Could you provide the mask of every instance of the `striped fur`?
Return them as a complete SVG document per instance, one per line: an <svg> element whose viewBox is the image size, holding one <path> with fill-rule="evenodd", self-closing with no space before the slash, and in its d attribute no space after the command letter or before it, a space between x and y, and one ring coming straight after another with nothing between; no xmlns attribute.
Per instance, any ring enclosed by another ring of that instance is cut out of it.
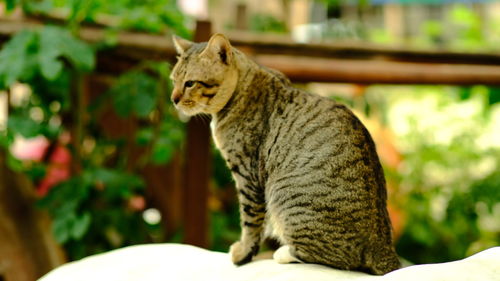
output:
<svg viewBox="0 0 500 281"><path fill-rule="evenodd" d="M383 172L370 134L360 121L343 105L329 99L307 93L292 86L284 75L256 64L232 46L223 35L215 34L208 43L195 44L179 38L173 38L180 56L172 72L172 78L175 84L172 99L179 110L189 115L208 114L212 116L212 132L215 144L221 152L235 180L240 204L242 237L230 249L234 264L248 263L257 252L263 237L269 235L278 239L292 257L304 262L322 264L341 269L365 271L374 274L384 274L398 268L399 262L392 243L391 226L386 207L386 190Z"/></svg>

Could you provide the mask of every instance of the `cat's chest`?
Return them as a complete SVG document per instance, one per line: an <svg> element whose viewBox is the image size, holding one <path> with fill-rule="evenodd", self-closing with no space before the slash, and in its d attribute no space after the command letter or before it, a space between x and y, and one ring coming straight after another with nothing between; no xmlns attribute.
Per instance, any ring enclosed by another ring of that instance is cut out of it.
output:
<svg viewBox="0 0 500 281"><path fill-rule="evenodd" d="M228 124L218 124L216 120L211 121L211 128L213 140L215 145L218 149L230 168L240 170L245 170L250 173L254 174L255 178L258 178L259 171L261 170L260 163L262 159L260 153L263 136L257 130L246 127L245 124L234 123Z"/></svg>
<svg viewBox="0 0 500 281"><path fill-rule="evenodd" d="M235 140L231 137L231 133L226 126L226 128L220 126L214 118L210 124L212 136L213 141L216 147L221 153L221 154L226 161L234 157L235 150L233 149Z"/></svg>
<svg viewBox="0 0 500 281"><path fill-rule="evenodd" d="M220 139L220 135L218 138L216 129L217 123L215 119L211 119L213 120L210 123L210 127L212 135L213 140L216 147L220 150L221 147L219 139Z"/></svg>
<svg viewBox="0 0 500 281"><path fill-rule="evenodd" d="M249 153L256 144L253 140L252 131L243 124L231 123L220 123L213 119L210 124L212 135L213 140L215 145L223 154L223 156L229 156L231 153L228 152Z"/></svg>

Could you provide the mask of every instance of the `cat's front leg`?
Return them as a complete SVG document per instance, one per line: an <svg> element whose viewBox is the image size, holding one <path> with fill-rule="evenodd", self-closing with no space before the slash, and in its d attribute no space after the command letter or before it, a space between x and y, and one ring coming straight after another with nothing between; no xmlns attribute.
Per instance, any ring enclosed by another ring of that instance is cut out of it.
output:
<svg viewBox="0 0 500 281"><path fill-rule="evenodd" d="M240 222L242 229L240 240L233 244L230 249L230 253L233 264L240 265L250 262L254 256L258 253L262 236L263 228L263 224L265 216L265 204L264 195L259 193L257 189L249 186L245 186L239 187L237 183L238 196L240 205Z"/></svg>

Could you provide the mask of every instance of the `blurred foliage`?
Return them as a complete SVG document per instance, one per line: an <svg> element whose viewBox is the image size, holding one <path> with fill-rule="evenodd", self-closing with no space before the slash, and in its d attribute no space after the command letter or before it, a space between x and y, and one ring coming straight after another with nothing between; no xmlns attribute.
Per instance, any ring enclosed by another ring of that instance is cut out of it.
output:
<svg viewBox="0 0 500 281"><path fill-rule="evenodd" d="M123 171L104 168L86 168L81 174L61 183L39 201L39 206L46 208L53 218L52 227L55 239L60 243L64 244L67 251L72 259L78 259L93 253L109 250L120 246L140 243L151 240L147 236L151 231L143 220L141 214L126 205L129 199L134 195L143 193L144 183L140 177Z"/></svg>
<svg viewBox="0 0 500 281"><path fill-rule="evenodd" d="M416 35L410 38L405 39L409 44L419 47L434 48L436 47L464 51L493 50L499 50L500 42L500 17L493 17L487 18L481 17L479 12L464 4L458 3L449 6L449 9L444 10L444 15L442 19L438 20L427 20L413 23L419 26L420 32ZM367 27L367 39L376 43L387 44L393 44L402 38L395 38L389 34L387 30Z"/></svg>
<svg viewBox="0 0 500 281"><path fill-rule="evenodd" d="M11 86L14 82L21 81L27 81L35 79L37 75L41 75L41 78L48 81L53 81L63 76L61 75L63 68L63 59L67 60L73 68L79 71L90 71L94 66L95 60L93 51L91 47L71 35L67 30L53 26L47 26L39 30L25 30L18 33L8 42L4 46L0 54L0 86L5 89Z"/></svg>
<svg viewBox="0 0 500 281"><path fill-rule="evenodd" d="M440 262L460 259L480 251L500 244L500 139L497 130L500 120L499 88L479 86L462 88L438 86L384 87L370 87L367 96L372 107L378 107L382 118L396 135L398 150L402 153L403 161L396 170L385 167L389 179L400 183L396 196L405 215L406 226L397 246L398 254L416 263ZM444 21L427 21L421 24L421 34L409 40L418 46L447 48L462 51L499 50L500 18L491 18L486 21L470 8L462 4L455 4L445 11ZM392 43L396 40L382 30L374 40L383 43Z"/></svg>
<svg viewBox="0 0 500 281"><path fill-rule="evenodd" d="M399 254L411 261L417 263L441 262L460 259L487 248L500 244L500 136L497 131L500 120L500 103L498 103L498 89L480 86L464 88L439 86L407 86L393 87L376 86L368 88L366 97L372 105L379 108L378 112L394 134L398 151L402 154L402 161L396 168L385 167L389 179L398 183L398 188L395 192L399 207L404 211L406 225L397 246Z"/></svg>
<svg viewBox="0 0 500 281"><path fill-rule="evenodd" d="M29 0L25 1L7 0L7 11L12 11L16 5L21 5L25 13L33 15L48 15L61 14L66 15L67 24L72 28L77 28L80 23L94 23L110 25L115 28L134 30L158 33L163 32L169 29L180 36L187 38L190 36L190 32L186 27L186 19L184 15L178 8L175 0L163 0L165 1L153 0L136 1L128 0L115 0L111 1L101 0L79 1L81 0Z"/></svg>
<svg viewBox="0 0 500 281"><path fill-rule="evenodd" d="M345 4L357 5L364 6L369 4L370 2L370 0L320 0L320 1L325 3L328 6L339 6Z"/></svg>
<svg viewBox="0 0 500 281"><path fill-rule="evenodd" d="M282 33L286 33L287 29L286 24L282 21L278 20L277 18L272 15L266 14L255 14L251 16L250 21L249 28L251 31L260 32Z"/></svg>
<svg viewBox="0 0 500 281"><path fill-rule="evenodd" d="M96 98L84 97L81 81L95 70L96 48L74 36L78 23L91 21L102 13L115 12L124 20L119 26L158 32L166 26L175 27L179 33L186 32L182 16L174 10L164 9L165 5L175 8L175 2L149 1L151 5L126 1L7 1L7 6L11 11L18 3L27 12L48 12L57 7L67 8L69 16L65 27L48 25L38 29L20 31L4 44L0 54L0 90L4 91L0 95L8 95L10 100L8 122L5 131L0 127L0 145L9 152L8 163L11 168L26 173L39 188L47 176L54 171L54 151L69 151L68 160L58 155L63 174L71 171L73 175L47 190L38 190L41 197L39 206L47 209L53 218L53 233L58 242L64 245L70 259L75 259L126 245L156 241L164 241L166 237L160 225L150 225L143 219L142 212L147 206L145 199L145 184L140 171L149 163L160 164L168 162L180 147L184 137L184 126L178 119L173 108L167 99L172 87L170 79L170 65L165 62L144 62L117 78L108 91ZM115 111L120 118L133 118L141 124L136 135L126 138L111 138L103 129L101 122L104 112ZM18 160L12 152L15 142L21 138L29 139L44 137L49 144L43 159ZM68 138L68 131L82 131L81 149L77 152ZM139 155L131 156L130 145L135 145L141 148ZM89 100L88 107L77 101ZM143 21L147 17L152 21Z"/></svg>
<svg viewBox="0 0 500 281"><path fill-rule="evenodd" d="M362 24L358 22L342 20L338 19L330 19L325 23L324 32L324 37L337 40L347 39L348 40L359 40L367 37L366 32L366 28L364 28Z"/></svg>

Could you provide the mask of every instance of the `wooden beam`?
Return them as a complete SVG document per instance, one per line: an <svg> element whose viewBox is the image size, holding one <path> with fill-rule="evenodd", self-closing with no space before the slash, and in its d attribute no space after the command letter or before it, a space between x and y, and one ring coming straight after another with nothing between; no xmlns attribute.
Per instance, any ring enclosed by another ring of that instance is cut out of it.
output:
<svg viewBox="0 0 500 281"><path fill-rule="evenodd" d="M355 83L368 84L439 84L472 85L484 84L489 85L500 85L500 66L482 65L431 63L398 62L392 61L371 61L336 59L327 59L307 57L297 57L273 55L257 55L253 58L260 64L276 69L282 72L295 82L309 82L313 81L320 82Z"/></svg>
<svg viewBox="0 0 500 281"><path fill-rule="evenodd" d="M171 40L170 36L140 32L121 31L115 35L115 44L110 44L109 48L103 50L109 50L127 58L135 60L154 59L166 59L171 60L175 58L175 49ZM45 23L35 20L27 19L22 21L16 20L17 21L0 19L0 41L6 41L14 34L25 29L38 29L43 27ZM97 43L104 42L111 36L106 28L91 26L83 26L79 31L80 38L90 43Z"/></svg>
<svg viewBox="0 0 500 281"><path fill-rule="evenodd" d="M500 52L464 52L444 50L406 48L390 46L386 46L363 42L332 42L300 44L293 41L289 36L273 34L258 34L240 31L236 32L226 32L234 47L240 47L248 50L252 53L306 56L348 59L404 61L414 61L437 62L456 64L475 64L500 65ZM116 46L112 49L118 49L122 55L126 55L136 59L163 58L175 58L175 50L169 36L164 34L153 34L140 32L120 31L116 37ZM0 19L0 38L6 39L20 30L39 28L43 27L43 22L27 19L22 21L16 20ZM92 43L101 42L108 37L106 28L91 26L83 26L80 30L80 35L82 39Z"/></svg>
<svg viewBox="0 0 500 281"><path fill-rule="evenodd" d="M397 46L380 45L367 42L343 41L299 43L295 42L289 37L284 35L268 34L259 34L237 31L239 32L228 32L227 35L230 40L232 45L238 48L243 48L251 53L258 54L288 55L291 56L305 56L327 58L366 60L380 60L393 61L416 62L444 63L455 64L473 64L500 65L500 53L491 51L475 52L464 52L448 50L422 49Z"/></svg>
<svg viewBox="0 0 500 281"><path fill-rule="evenodd" d="M255 34L240 31L227 33L233 45L250 55L255 55L258 62L269 67L281 70L296 82L347 82L368 84L373 83L399 84L403 83L422 84L428 83L437 84L471 85L475 84L498 85L497 74L500 68L500 53L473 53L437 50L421 50L382 46L366 43L339 42L299 44L284 36L264 34ZM116 45L98 53L98 72L116 73L124 71L142 60L162 60L175 61L175 50L169 36L136 32L120 32L116 38ZM17 31L26 28L40 28L44 23L31 20L18 21L0 20L0 39L5 40ZM81 38L90 42L98 42L106 39L106 31L103 27L85 26L81 28Z"/></svg>
<svg viewBox="0 0 500 281"><path fill-rule="evenodd" d="M207 122L199 118L191 118L187 126L186 155L185 180L184 203L185 201L184 216L184 228L185 232L184 243L206 248L208 245L208 189L211 167L210 144L210 130ZM196 28L195 41L200 42L207 41L211 34L211 22L199 21Z"/></svg>

